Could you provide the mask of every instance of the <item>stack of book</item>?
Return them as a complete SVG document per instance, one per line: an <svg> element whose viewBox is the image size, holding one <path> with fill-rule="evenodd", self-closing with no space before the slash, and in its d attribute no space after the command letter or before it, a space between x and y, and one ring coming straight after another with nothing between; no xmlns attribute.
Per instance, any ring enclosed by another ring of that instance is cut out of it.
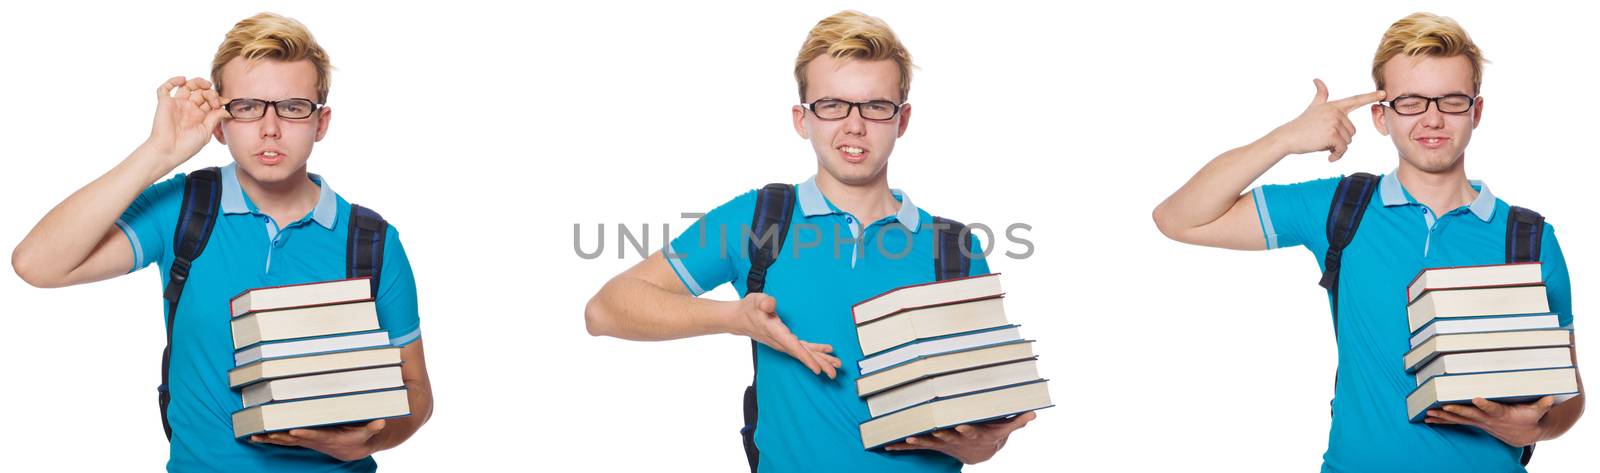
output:
<svg viewBox="0 0 1600 473"><path fill-rule="evenodd" d="M400 348L391 346L387 333L380 328L369 278L361 278L247 290L230 301L231 321L236 367L228 372L230 387L240 392L243 408L232 415L235 437L310 427L327 426L409 415L409 404L401 373Z"/></svg>
<svg viewBox="0 0 1600 473"><path fill-rule="evenodd" d="M1550 313L1540 262L1424 269L1407 288L1408 314L1412 348L1404 356L1405 371L1415 375L1417 386L1407 397L1407 407L1411 422L1422 422L1428 410L1447 404L1467 404L1477 397L1504 403L1530 402L1545 396L1554 396L1559 403L1579 393L1571 346L1571 328L1561 327L1556 314Z"/></svg>
<svg viewBox="0 0 1600 473"><path fill-rule="evenodd" d="M1031 340L1023 339L1018 326L1007 323L998 273L897 288L853 306L853 313L864 358L859 362L858 395L867 401L871 418L860 424L863 446L870 450L939 429L1006 418L1029 411L1052 406L1045 380L1039 376Z"/></svg>

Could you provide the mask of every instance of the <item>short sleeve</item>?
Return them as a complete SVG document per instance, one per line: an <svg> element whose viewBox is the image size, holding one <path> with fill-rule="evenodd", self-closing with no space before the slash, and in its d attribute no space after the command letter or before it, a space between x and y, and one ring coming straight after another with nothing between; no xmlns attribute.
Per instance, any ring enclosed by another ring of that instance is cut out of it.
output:
<svg viewBox="0 0 1600 473"><path fill-rule="evenodd" d="M393 346L405 346L420 337L420 324L415 280L410 263L396 229L390 225L385 237L383 262L381 270L377 298L377 307L380 326L388 333Z"/></svg>
<svg viewBox="0 0 1600 473"><path fill-rule="evenodd" d="M698 296L734 279L737 260L745 257L746 248L739 244L744 241L742 237L750 226L757 197L757 191L750 191L734 198L709 212L672 240L665 255L669 264L684 286L691 294Z"/></svg>
<svg viewBox="0 0 1600 473"><path fill-rule="evenodd" d="M1340 178L1328 178L1293 184L1281 185L1263 185L1251 191L1267 249L1272 249L1306 245L1318 248L1326 248L1326 222L1327 214Z"/></svg>
<svg viewBox="0 0 1600 473"><path fill-rule="evenodd" d="M179 174L171 178L152 185L138 195L115 223L129 242L133 251L133 260L129 272L135 271L163 259L170 240L175 232L177 215L180 209L186 181L185 174Z"/></svg>
<svg viewBox="0 0 1600 473"><path fill-rule="evenodd" d="M971 248L971 258L968 276L978 276L990 274L991 271L987 263L985 255L985 251L980 240L974 235L969 235L969 248Z"/></svg>
<svg viewBox="0 0 1600 473"><path fill-rule="evenodd" d="M1558 319L1562 326L1570 327L1573 323L1571 286L1568 274L1568 269L1561 249L1557 240L1553 226L1547 223L1542 233L1540 259L1542 263L1542 269L1551 311L1558 314Z"/></svg>

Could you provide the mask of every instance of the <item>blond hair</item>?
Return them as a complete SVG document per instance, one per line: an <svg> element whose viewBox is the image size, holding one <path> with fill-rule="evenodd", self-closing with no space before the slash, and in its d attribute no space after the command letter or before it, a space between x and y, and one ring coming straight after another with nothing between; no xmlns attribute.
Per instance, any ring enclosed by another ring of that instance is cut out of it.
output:
<svg viewBox="0 0 1600 473"><path fill-rule="evenodd" d="M296 20L272 13L263 12L240 21L226 34L224 41L220 44L213 60L211 75L218 93L223 94L222 68L234 58L242 57L250 61L266 59L288 62L309 60L315 68L317 75L317 103L326 103L331 81L330 72L332 67L327 54L315 40L308 29Z"/></svg>
<svg viewBox="0 0 1600 473"><path fill-rule="evenodd" d="M837 59L862 60L893 60L898 67L900 100L905 102L909 92L912 63L910 54L887 24L880 19L857 12L848 10L839 12L820 21L810 30L796 59L794 71L801 100L805 100L807 82L805 71L808 63L825 54Z"/></svg>
<svg viewBox="0 0 1600 473"><path fill-rule="evenodd" d="M1483 64L1487 62L1482 53L1463 28L1451 18L1419 11L1393 23L1383 36L1372 63L1372 75L1378 90L1386 87L1383 74L1386 63L1391 59L1402 54L1409 56L1451 57L1462 55L1468 59L1473 71L1473 89L1476 94L1481 87Z"/></svg>

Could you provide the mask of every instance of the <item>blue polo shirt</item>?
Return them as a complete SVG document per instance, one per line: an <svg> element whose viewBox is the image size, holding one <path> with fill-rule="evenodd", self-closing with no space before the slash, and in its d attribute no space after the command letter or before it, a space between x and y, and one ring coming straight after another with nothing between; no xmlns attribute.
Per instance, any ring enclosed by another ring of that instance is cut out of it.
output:
<svg viewBox="0 0 1600 473"><path fill-rule="evenodd" d="M796 187L797 204L782 251L767 273L765 292L776 299L778 314L791 331L801 340L832 345L843 365L835 380L811 373L803 364L783 353L757 343L756 362L758 417L755 440L760 453L760 472L815 471L927 472L960 470L961 464L952 457L927 451L886 453L864 451L858 425L870 417L866 403L858 397L855 386L862 355L850 307L857 303L897 287L934 281L935 232L932 216L916 207L904 192L892 191L900 204L899 211L874 222L864 222L832 205L817 187L814 177ZM686 288L696 296L730 281L742 298L747 293L746 278L750 267L747 236L758 194L751 190L711 211L672 241L667 260ZM988 274L988 266L974 237L969 246L974 249L970 275Z"/></svg>
<svg viewBox="0 0 1600 473"><path fill-rule="evenodd" d="M278 472L283 471L375 471L377 466L372 457L343 463L317 451L234 440L230 414L243 408L240 395L228 387L227 373L234 365L228 300L247 289L346 278L345 254L350 204L333 192L326 180L314 174L309 177L321 187L316 207L299 221L279 223L260 211L240 187L234 164L221 168L221 210L203 253L194 263L174 320L169 375L170 401L167 414L172 430L168 470L178 471ZM133 271L154 263L159 265L164 286L174 257L171 247L187 176L181 173L142 192L116 222L133 247ZM411 268L394 227L387 232L377 305L380 324L396 347L405 345L420 337L416 290ZM164 319L165 301L158 296L155 312Z"/></svg>
<svg viewBox="0 0 1600 473"><path fill-rule="evenodd" d="M1332 426L1322 468L1323 472L1522 472L1520 449L1509 446L1474 427L1409 423L1404 400L1416 386L1414 377L1403 372L1402 355L1410 349L1404 289L1423 268L1504 263L1506 222L1510 212L1508 204L1495 198L1481 181L1470 182L1479 194L1472 203L1438 215L1415 200L1403 187L1394 172L1381 177L1377 196L1370 202L1355 237L1343 254L1338 304L1338 378L1333 405ZM1268 249L1305 245L1320 266L1327 250L1326 221L1338 177L1295 184L1263 186L1252 192ZM1545 225L1540 256L1550 306L1564 326L1572 323L1570 286L1566 265L1552 227Z"/></svg>

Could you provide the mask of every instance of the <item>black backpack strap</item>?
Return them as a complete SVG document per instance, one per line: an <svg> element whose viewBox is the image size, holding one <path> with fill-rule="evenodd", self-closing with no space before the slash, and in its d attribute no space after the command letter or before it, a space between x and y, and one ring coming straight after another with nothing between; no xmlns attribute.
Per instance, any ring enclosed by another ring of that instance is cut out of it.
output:
<svg viewBox="0 0 1600 473"><path fill-rule="evenodd" d="M161 383L158 387L158 402L165 436L170 440L172 432L167 416L170 394L168 385L174 327L178 305L189 277L192 266L204 250L219 212L221 188L219 169L214 166L188 173L172 246L174 258L169 270L164 297L166 303L166 345L163 350L161 376Z"/></svg>
<svg viewBox="0 0 1600 473"><path fill-rule="evenodd" d="M1338 284L1343 251L1353 239L1362 218L1378 186L1379 178L1369 173L1355 173L1340 180L1331 203L1326 226L1328 245L1324 263L1324 270L1319 284L1330 292L1335 337L1338 333Z"/></svg>
<svg viewBox="0 0 1600 473"><path fill-rule="evenodd" d="M1523 207L1512 206L1510 215L1507 221L1507 231L1505 243L1505 263L1534 262L1540 261L1542 234L1544 226L1544 217L1537 212Z"/></svg>
<svg viewBox="0 0 1600 473"><path fill-rule="evenodd" d="M1510 214L1506 224L1507 228L1505 244L1505 263L1539 262L1541 258L1541 247L1544 224L1544 217L1536 211L1522 207L1512 206ZM1531 444L1523 448L1520 463L1525 466L1531 461L1535 446Z"/></svg>
<svg viewBox="0 0 1600 473"><path fill-rule="evenodd" d="M935 227L938 231L935 235L936 254L934 262L935 280L940 281L956 278L967 277L970 272L970 263L972 251L968 244L968 238L969 234L965 225L957 221L940 217L934 217Z"/></svg>
<svg viewBox="0 0 1600 473"><path fill-rule="evenodd" d="M372 296L377 297L379 288L385 241L388 225L381 215L371 209L351 203L347 239L347 278L370 277Z"/></svg>
<svg viewBox="0 0 1600 473"><path fill-rule="evenodd" d="M747 293L764 292L767 270L775 262L783 247L793 214L796 198L795 188L790 184L772 183L759 190L749 234L748 253L751 265L747 278ZM758 410L757 406L754 369L756 353L756 342L752 340L752 384L745 389L743 400L744 426L740 431L748 463L752 472L756 472L759 459L759 451L755 444L754 439Z"/></svg>

